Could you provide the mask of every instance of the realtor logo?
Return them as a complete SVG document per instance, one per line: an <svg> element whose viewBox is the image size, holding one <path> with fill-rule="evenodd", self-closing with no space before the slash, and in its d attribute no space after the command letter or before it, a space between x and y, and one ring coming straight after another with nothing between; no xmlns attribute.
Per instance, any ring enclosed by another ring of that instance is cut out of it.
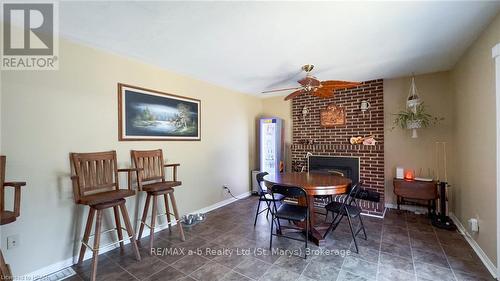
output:
<svg viewBox="0 0 500 281"><path fill-rule="evenodd" d="M57 58L58 45L56 33L57 27L57 11L54 3L4 3L2 6L3 10L2 14L4 23L3 28L3 41L1 65L3 70L53 70L58 68L58 56Z"/></svg>

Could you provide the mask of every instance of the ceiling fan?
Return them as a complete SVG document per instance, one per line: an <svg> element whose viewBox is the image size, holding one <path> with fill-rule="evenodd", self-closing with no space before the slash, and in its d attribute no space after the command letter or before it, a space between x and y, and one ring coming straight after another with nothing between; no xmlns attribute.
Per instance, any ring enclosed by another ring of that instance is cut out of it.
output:
<svg viewBox="0 0 500 281"><path fill-rule="evenodd" d="M306 72L306 77L303 78L297 81L301 86L292 88L278 89L274 90L264 91L261 93L267 93L283 91L296 90L290 94L286 96L284 100L289 100L294 98L304 93L308 93L321 98L326 98L333 97L334 91L338 89L344 89L356 87L362 83L356 82L334 80L322 81L318 80L315 76L311 75L311 72L315 65L308 64L303 66L302 65L302 70Z"/></svg>

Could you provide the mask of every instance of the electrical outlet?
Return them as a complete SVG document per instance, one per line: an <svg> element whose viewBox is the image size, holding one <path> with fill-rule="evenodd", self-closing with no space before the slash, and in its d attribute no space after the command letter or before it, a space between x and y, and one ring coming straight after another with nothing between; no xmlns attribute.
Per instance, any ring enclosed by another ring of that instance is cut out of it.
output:
<svg viewBox="0 0 500 281"><path fill-rule="evenodd" d="M15 234L7 237L7 250L17 248L19 245L19 234Z"/></svg>

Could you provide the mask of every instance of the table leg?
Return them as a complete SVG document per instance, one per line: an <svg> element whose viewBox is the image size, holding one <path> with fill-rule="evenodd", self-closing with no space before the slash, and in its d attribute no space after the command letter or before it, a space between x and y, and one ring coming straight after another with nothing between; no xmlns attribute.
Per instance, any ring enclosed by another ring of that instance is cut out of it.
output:
<svg viewBox="0 0 500 281"><path fill-rule="evenodd" d="M314 211L314 196L308 196L307 199L307 205L309 209L310 218L309 239L317 245L319 246L323 246L325 244L325 240L319 230L322 228L327 228L328 226L327 224L321 223L320 225L316 225L317 219L316 214ZM303 199L302 199L298 201L299 205L305 206L306 204L305 200ZM305 226L305 222L301 222L296 224L301 227L305 230L306 228Z"/></svg>

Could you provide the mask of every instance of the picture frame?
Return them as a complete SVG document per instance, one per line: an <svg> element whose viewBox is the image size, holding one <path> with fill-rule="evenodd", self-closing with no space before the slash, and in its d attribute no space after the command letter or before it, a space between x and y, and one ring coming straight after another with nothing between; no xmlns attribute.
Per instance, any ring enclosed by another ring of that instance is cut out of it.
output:
<svg viewBox="0 0 500 281"><path fill-rule="evenodd" d="M344 107L334 104L330 104L323 110L321 110L320 115L320 123L322 127L329 128L337 126L346 125L346 112Z"/></svg>
<svg viewBox="0 0 500 281"><path fill-rule="evenodd" d="M200 100L167 93L121 83L118 83L118 127L119 141L179 141L183 140L188 141L201 141L201 102Z"/></svg>

